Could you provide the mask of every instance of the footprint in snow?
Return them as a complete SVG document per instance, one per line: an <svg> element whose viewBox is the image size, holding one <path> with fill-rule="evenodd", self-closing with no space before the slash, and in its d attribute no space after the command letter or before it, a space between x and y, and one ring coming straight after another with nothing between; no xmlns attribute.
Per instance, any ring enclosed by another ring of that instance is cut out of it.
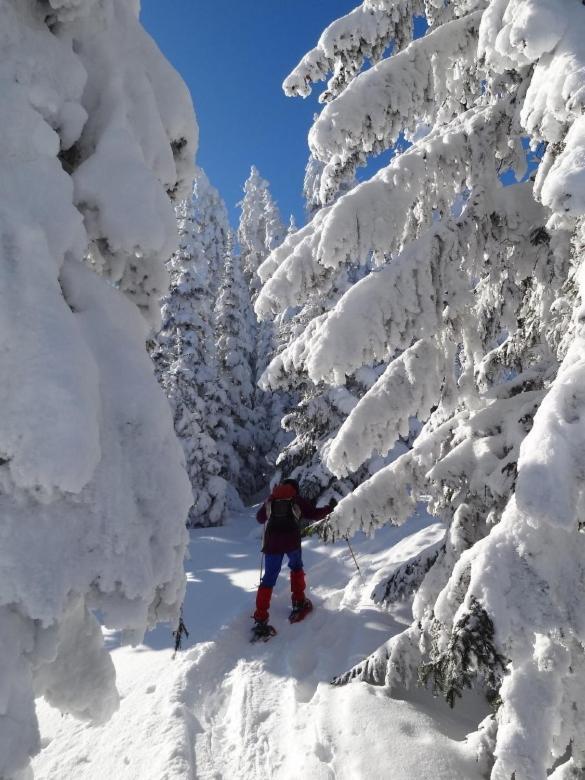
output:
<svg viewBox="0 0 585 780"><path fill-rule="evenodd" d="M318 741L314 747L314 752L318 759L322 762L328 764L333 760L333 753L330 746Z"/></svg>

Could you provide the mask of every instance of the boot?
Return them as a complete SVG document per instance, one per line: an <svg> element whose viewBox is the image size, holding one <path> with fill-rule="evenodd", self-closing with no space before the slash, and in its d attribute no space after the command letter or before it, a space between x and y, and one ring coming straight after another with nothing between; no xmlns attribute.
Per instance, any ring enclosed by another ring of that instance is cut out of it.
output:
<svg viewBox="0 0 585 780"><path fill-rule="evenodd" d="M252 642L259 640L267 641L271 637L276 635L276 631L273 626L269 625L267 621L260 621L256 620L254 625L252 629Z"/></svg>

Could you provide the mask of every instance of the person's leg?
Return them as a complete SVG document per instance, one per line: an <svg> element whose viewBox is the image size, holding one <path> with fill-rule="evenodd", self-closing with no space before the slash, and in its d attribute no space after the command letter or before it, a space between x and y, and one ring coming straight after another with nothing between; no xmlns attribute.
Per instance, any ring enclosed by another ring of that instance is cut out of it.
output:
<svg viewBox="0 0 585 780"><path fill-rule="evenodd" d="M265 571L257 592L256 603L256 609L253 616L256 621L263 622L268 620L271 597L273 588L276 583L282 564L283 558L283 554L265 554L264 558L265 562Z"/></svg>
<svg viewBox="0 0 585 780"><path fill-rule="evenodd" d="M305 589L306 585L302 559L301 549L300 548L291 552L287 553L289 567L291 571L290 577L291 583L291 595L293 607L305 603Z"/></svg>

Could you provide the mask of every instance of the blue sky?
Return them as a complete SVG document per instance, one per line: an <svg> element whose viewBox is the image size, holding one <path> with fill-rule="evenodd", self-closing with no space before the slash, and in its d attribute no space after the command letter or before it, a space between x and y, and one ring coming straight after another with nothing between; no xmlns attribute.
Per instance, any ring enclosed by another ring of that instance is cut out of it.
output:
<svg viewBox="0 0 585 780"><path fill-rule="evenodd" d="M198 161L226 201L234 225L238 217L236 206L242 195L242 187L253 163L270 182L272 191L286 219L293 212L301 225L304 220L301 189L308 152L307 135L314 114L320 108L315 95L307 99L285 97L281 88L282 81L306 51L313 47L324 28L331 22L357 5L356 0L184 0L142 0L142 22L188 85L194 100L201 133Z"/></svg>

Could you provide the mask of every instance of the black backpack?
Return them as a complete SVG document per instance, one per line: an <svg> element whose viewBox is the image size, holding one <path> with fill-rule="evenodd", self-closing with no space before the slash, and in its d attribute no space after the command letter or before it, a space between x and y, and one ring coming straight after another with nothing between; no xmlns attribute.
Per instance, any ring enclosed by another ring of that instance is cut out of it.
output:
<svg viewBox="0 0 585 780"><path fill-rule="evenodd" d="M283 499L275 498L269 500L266 505L267 523L271 532L279 533L287 533L294 532L299 530L302 513L300 508L294 498L288 499Z"/></svg>

